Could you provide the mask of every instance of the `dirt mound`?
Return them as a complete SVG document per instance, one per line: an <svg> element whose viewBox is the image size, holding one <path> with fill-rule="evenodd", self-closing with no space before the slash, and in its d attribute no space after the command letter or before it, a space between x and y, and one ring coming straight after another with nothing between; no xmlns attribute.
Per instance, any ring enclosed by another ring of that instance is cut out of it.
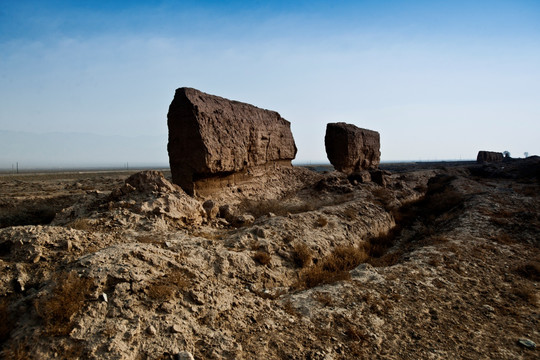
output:
<svg viewBox="0 0 540 360"><path fill-rule="evenodd" d="M57 215L52 224L57 225L65 225L83 229L90 228L96 226L103 229L110 229L121 227L136 229L161 229L176 228L187 226L200 225L205 217L205 213L200 202L187 195L181 188L169 182L160 171L145 171L130 176L121 187L114 190L109 194L97 192L90 194L78 204L65 209Z"/></svg>

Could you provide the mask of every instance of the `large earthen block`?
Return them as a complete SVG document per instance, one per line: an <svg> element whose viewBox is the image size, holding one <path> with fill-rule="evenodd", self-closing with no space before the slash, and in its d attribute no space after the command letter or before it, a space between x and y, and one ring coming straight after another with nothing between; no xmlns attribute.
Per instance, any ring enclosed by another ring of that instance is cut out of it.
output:
<svg viewBox="0 0 540 360"><path fill-rule="evenodd" d="M168 150L173 182L179 185L189 194L193 194L199 185L203 187L215 179L229 183L249 176L250 169L263 169L278 164L290 165L296 154L297 150L290 128L290 123L276 112L259 108L252 105L207 94L193 88L178 88L168 111L168 121L169 135Z"/></svg>
<svg viewBox="0 0 540 360"><path fill-rule="evenodd" d="M373 169L377 168L380 161L380 136L378 132L360 128L354 125L341 122L336 123L331 123L327 124L325 139L325 145L327 156L330 162L336 170L349 174L357 171Z"/></svg>
<svg viewBox="0 0 540 360"><path fill-rule="evenodd" d="M477 161L478 163L491 162L502 162L504 158L503 153L499 152L485 151L479 151L477 157Z"/></svg>

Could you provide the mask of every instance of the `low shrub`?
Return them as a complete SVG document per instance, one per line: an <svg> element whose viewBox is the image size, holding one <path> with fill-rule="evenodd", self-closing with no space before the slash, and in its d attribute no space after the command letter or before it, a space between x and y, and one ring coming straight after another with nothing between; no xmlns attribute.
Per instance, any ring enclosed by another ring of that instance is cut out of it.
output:
<svg viewBox="0 0 540 360"><path fill-rule="evenodd" d="M252 215L256 218L272 213L279 216L284 216L289 213L293 214L298 213L314 210L314 208L309 204L304 203L300 204L291 204L282 199L274 199L255 201L257 200L249 200L245 199L239 206L242 212L248 213Z"/></svg>
<svg viewBox="0 0 540 360"><path fill-rule="evenodd" d="M165 301L170 299L174 297L177 292L181 290L185 290L190 284L189 277L182 271L177 269L167 274L163 277L156 280L149 286L147 294L150 299L154 300Z"/></svg>
<svg viewBox="0 0 540 360"><path fill-rule="evenodd" d="M272 213L279 216L285 216L288 214L296 214L316 210L322 207L340 204L349 201L353 198L353 194L341 194L325 200L314 198L309 200L297 201L293 202L290 195L280 199L258 200L250 200L246 199L241 202L238 207L241 212L250 214L257 218Z"/></svg>
<svg viewBox="0 0 540 360"><path fill-rule="evenodd" d="M512 290L512 293L523 300L532 305L536 305L537 299L537 295L535 286L527 282L516 282Z"/></svg>
<svg viewBox="0 0 540 360"><path fill-rule="evenodd" d="M341 246L336 248L333 252L322 259L316 264L306 269L300 274L300 278L297 283L292 287L296 288L311 288L323 284L332 283L337 281L350 279L349 271L368 259L368 254L363 249L352 246Z"/></svg>
<svg viewBox="0 0 540 360"><path fill-rule="evenodd" d="M336 248L328 258L325 258L321 265L330 270L334 269L337 270L343 269L348 271L351 270L367 260L368 256L364 249L352 246L341 246Z"/></svg>
<svg viewBox="0 0 540 360"><path fill-rule="evenodd" d="M327 293L318 292L314 294L314 299L319 302L324 306L326 307L333 306L335 302L331 295Z"/></svg>
<svg viewBox="0 0 540 360"><path fill-rule="evenodd" d="M292 303L290 299L287 300L287 301L283 303L283 310L288 314L297 317L301 317L301 315L297 310Z"/></svg>
<svg viewBox="0 0 540 360"><path fill-rule="evenodd" d="M344 280L349 280L350 276L349 272L345 270L333 271L329 271L318 265L314 265L301 274L301 279L292 287L299 289L305 288L307 289L315 287L322 284L328 284Z"/></svg>
<svg viewBox="0 0 540 360"><path fill-rule="evenodd" d="M533 262L526 263L519 265L516 269L516 271L519 275L532 281L540 281L540 261L535 261Z"/></svg>
<svg viewBox="0 0 540 360"><path fill-rule="evenodd" d="M388 232L375 237L370 238L365 247L369 256L372 258L377 258L383 256L386 252L393 244L395 239L399 233L400 229L394 228Z"/></svg>
<svg viewBox="0 0 540 360"><path fill-rule="evenodd" d="M383 187L378 187L372 191L372 195L373 194L376 201L387 211L391 211L394 209L393 205L392 205L395 199L391 191Z"/></svg>
<svg viewBox="0 0 540 360"><path fill-rule="evenodd" d="M512 244L517 242L506 232L503 232L499 233L499 234L491 236L491 238L490 239L498 243L503 244Z"/></svg>
<svg viewBox="0 0 540 360"><path fill-rule="evenodd" d="M267 253L262 251L258 251L254 254L253 259L262 265L266 265L270 264L271 260L271 256Z"/></svg>
<svg viewBox="0 0 540 360"><path fill-rule="evenodd" d="M457 215L453 210L464 205L465 197L454 188L451 183L456 177L445 175L438 175L429 180L426 194L418 200L406 203L399 207L390 210L396 224L389 232L370 238L366 247L370 258L369 262L375 266L386 266L395 264L400 258L402 253L398 251L382 259L390 248L394 245L395 241L401 234L403 230L413 228L414 224L418 225L414 231L416 236L411 237L407 244L402 244L407 247L447 242L444 237L435 235L438 223L452 220ZM378 197L384 198L384 188L380 188Z"/></svg>
<svg viewBox="0 0 540 360"><path fill-rule="evenodd" d="M375 267L383 267L392 266L399 263L402 257L403 253L402 251L396 251L392 252L387 252L382 255L383 256L377 257L370 257L368 263Z"/></svg>
<svg viewBox="0 0 540 360"><path fill-rule="evenodd" d="M2 297L0 300L0 319L3 319L0 322L0 345L4 343L9 337L12 330L14 326L14 321L12 315L9 310L9 299L6 297Z"/></svg>
<svg viewBox="0 0 540 360"><path fill-rule="evenodd" d="M311 265L313 256L312 257L312 252L311 250L306 244L302 243L297 243L293 248L292 257L294 262L297 267L303 268L307 266Z"/></svg>
<svg viewBox="0 0 540 360"><path fill-rule="evenodd" d="M155 236L149 235L140 235L136 237L137 242L149 244L157 244L161 243Z"/></svg>
<svg viewBox="0 0 540 360"><path fill-rule="evenodd" d="M321 216L317 219L316 224L316 226L321 227L326 227L324 226L328 225L328 221L326 217L322 216Z"/></svg>
<svg viewBox="0 0 540 360"><path fill-rule="evenodd" d="M26 360L35 359L27 349L27 346L22 342L12 342L10 345L5 347L0 353L3 359L16 360Z"/></svg>
<svg viewBox="0 0 540 360"><path fill-rule="evenodd" d="M78 218L68 224L68 227L72 229L84 231L91 231L95 230L95 226L90 219L86 218Z"/></svg>
<svg viewBox="0 0 540 360"><path fill-rule="evenodd" d="M362 329L358 327L351 324L348 324L346 327L344 332L348 339L352 341L358 342L362 342L367 341L369 337L368 336L366 332Z"/></svg>
<svg viewBox="0 0 540 360"><path fill-rule="evenodd" d="M93 279L79 277L76 272L71 272L66 274L61 275L50 295L40 299L35 302L35 308L37 313L43 320L46 332L55 335L67 335L73 328L72 318L84 307L85 300L94 284Z"/></svg>
<svg viewBox="0 0 540 360"><path fill-rule="evenodd" d="M346 208L344 212L344 215L348 221L353 221L357 218L358 214L357 210L351 207L347 208Z"/></svg>

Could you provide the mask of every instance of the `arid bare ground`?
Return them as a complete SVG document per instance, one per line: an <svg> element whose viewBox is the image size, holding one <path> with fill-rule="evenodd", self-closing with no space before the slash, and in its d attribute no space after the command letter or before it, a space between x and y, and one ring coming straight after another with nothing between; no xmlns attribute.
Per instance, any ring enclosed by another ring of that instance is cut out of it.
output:
<svg viewBox="0 0 540 360"><path fill-rule="evenodd" d="M4 359L165 359L188 358L188 352L196 359L534 359L540 353L519 343L520 338L540 343L539 293L540 259L540 215L538 161L534 160L513 166L470 166L402 171L388 176L386 188L372 183L356 183L337 173L316 173L302 168L284 169L264 182L229 188L211 198L216 206L203 208L204 199L193 199L155 174L136 177L124 184L130 173L54 174L0 177L0 337ZM215 216L219 205L229 205L220 216Z"/></svg>

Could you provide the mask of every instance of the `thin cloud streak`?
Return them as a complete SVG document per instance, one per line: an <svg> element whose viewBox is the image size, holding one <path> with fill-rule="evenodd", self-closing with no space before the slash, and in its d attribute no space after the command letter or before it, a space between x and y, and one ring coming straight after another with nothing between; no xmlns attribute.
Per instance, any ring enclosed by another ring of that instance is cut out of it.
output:
<svg viewBox="0 0 540 360"><path fill-rule="evenodd" d="M402 20L387 29L368 18L373 13L384 14L382 8L369 8L355 23L353 15L344 16L343 23L337 20L338 9L327 16L318 12L299 13L277 12L269 15L249 9L239 13L253 15L240 22L237 14L216 15L219 10L199 8L186 23L173 21L188 18L191 12L173 13L152 30L150 25L172 8L165 6L149 11L148 18L142 17L140 9L125 10L117 28L111 25L120 16L105 12L102 25L90 30L72 24L80 19L93 24L101 13L95 10L86 18L80 9L57 14L61 18L74 11L79 13L68 26L53 19L50 32L40 38L14 38L0 42L4 55L0 59L0 96L5 100L0 112L0 130L47 132L83 132L107 135L137 136L143 134L165 137L168 106L177 87L190 85L203 91L278 111L290 121L299 148L298 161L322 161L326 159L323 143L326 122L345 121L381 132L383 160L473 158L481 147L490 150L509 150L516 155L524 152L539 153L537 96L540 92L540 36L526 20L522 27L515 25L506 32L485 36L486 29L468 34L447 29L458 27L448 20L438 26L426 24L435 21L418 22ZM392 21L399 12L392 10L382 17L382 24ZM519 9L507 18L524 16ZM471 29L473 19L467 19L465 29ZM478 23L493 25L495 18ZM513 35L521 32L527 34L517 39ZM426 32L424 27L434 27L434 32Z"/></svg>

